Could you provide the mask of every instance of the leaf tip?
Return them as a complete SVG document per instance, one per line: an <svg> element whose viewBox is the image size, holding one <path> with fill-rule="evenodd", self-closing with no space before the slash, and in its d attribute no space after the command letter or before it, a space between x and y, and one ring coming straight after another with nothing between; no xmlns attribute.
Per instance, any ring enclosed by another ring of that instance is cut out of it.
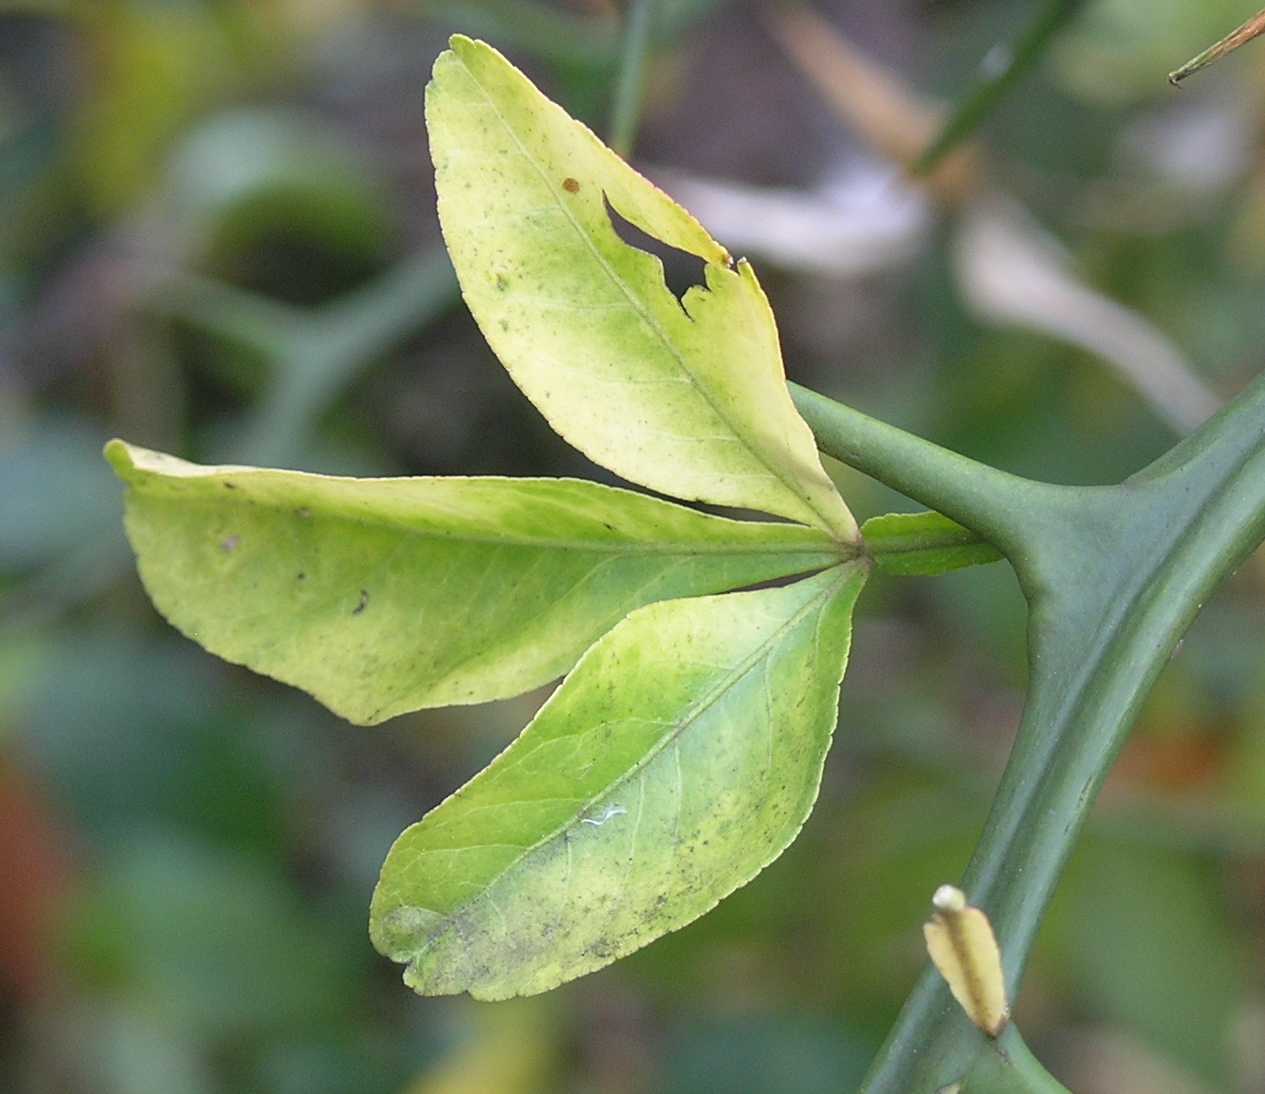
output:
<svg viewBox="0 0 1265 1094"><path fill-rule="evenodd" d="M432 66L431 79L427 84L426 91L428 97L436 82L442 79L446 67L454 62L463 63L475 53L480 45L486 45L478 40L456 32L448 38L448 47L439 52Z"/></svg>
<svg viewBox="0 0 1265 1094"><path fill-rule="evenodd" d="M455 32L449 39L449 52L453 54L463 62L468 62L478 58L487 58L500 61L505 64L510 64L499 51L485 41Z"/></svg>
<svg viewBox="0 0 1265 1094"><path fill-rule="evenodd" d="M117 477L127 483L134 477L136 470L136 464L133 448L126 442L119 438L113 438L104 445L103 456L113 469Z"/></svg>

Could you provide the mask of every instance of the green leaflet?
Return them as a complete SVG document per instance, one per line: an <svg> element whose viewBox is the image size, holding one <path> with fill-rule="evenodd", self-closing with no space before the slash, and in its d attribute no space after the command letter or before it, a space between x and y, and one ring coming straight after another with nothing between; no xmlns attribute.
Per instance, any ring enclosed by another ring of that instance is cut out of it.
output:
<svg viewBox="0 0 1265 1094"><path fill-rule="evenodd" d="M872 556L878 571L901 576L934 576L970 566L998 561L1003 557L997 549L963 526L935 512L897 513L873 517L865 521L862 531L866 551Z"/></svg>
<svg viewBox="0 0 1265 1094"><path fill-rule="evenodd" d="M840 541L856 542L857 525L822 468L813 437L790 401L772 312L749 264L733 261L690 215L616 156L588 130L547 99L501 55L486 44L458 36L439 58L427 89L426 110L443 233L466 300L489 343L521 389L567 441L624 478L681 498L770 512L827 530ZM663 242L705 259L707 288L692 287L679 302L665 285L660 259L622 242L609 221L606 200L624 218Z"/></svg>
<svg viewBox="0 0 1265 1094"><path fill-rule="evenodd" d="M412 709L506 697L545 683L567 671L587 647L631 610L656 600L716 592L819 569L839 562L839 549L819 530L782 524L740 522L706 515L642 495L582 481L484 478L355 479L236 467L203 467L114 441L106 453L127 485L127 530L150 598L171 623L215 654L304 689L348 720L371 724Z"/></svg>
<svg viewBox="0 0 1265 1094"><path fill-rule="evenodd" d="M592 647L517 740L478 776L401 835L387 858L371 909L371 936L381 952L409 966L404 979L421 994L470 993L478 999L495 999L544 991L615 960L700 916L774 860L798 833L814 802L837 714L838 688L846 662L853 604L867 574L867 563L852 562L782 588L655 604L634 613Z"/></svg>

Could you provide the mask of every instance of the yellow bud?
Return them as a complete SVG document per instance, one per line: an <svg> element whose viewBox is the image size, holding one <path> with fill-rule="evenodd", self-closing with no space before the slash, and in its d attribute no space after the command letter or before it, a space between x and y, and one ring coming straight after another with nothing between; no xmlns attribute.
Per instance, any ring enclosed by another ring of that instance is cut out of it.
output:
<svg viewBox="0 0 1265 1094"><path fill-rule="evenodd" d="M1009 1017L999 949L988 918L981 910L968 904L964 892L952 886L944 884L933 896L934 915L923 927L930 957L948 984L954 997L976 1026L991 1037L999 1036Z"/></svg>

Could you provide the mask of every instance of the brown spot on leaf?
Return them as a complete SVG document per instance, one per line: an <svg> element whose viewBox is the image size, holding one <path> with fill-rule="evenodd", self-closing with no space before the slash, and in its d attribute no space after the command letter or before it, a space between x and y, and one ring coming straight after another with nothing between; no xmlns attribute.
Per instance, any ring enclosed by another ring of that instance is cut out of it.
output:
<svg viewBox="0 0 1265 1094"><path fill-rule="evenodd" d="M573 194L578 193L581 187L579 182L572 177L568 177L563 180L562 185L565 191Z"/></svg>

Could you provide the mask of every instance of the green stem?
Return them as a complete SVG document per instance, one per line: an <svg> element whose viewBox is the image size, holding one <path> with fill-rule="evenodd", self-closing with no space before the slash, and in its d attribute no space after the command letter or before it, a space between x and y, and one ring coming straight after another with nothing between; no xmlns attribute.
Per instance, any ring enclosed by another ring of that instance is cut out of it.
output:
<svg viewBox="0 0 1265 1094"><path fill-rule="evenodd" d="M522 50L569 68L583 70L608 70L614 67L624 47L616 20L576 14L529 0L416 0L409 5L428 21L443 23L471 36L484 38L504 49ZM662 9L654 27L654 41L667 45L679 41L694 25L731 0L678 0Z"/></svg>
<svg viewBox="0 0 1265 1094"><path fill-rule="evenodd" d="M145 307L150 313L191 324L203 330L251 348L273 358L283 353L302 324L301 310L220 281L194 274L177 271L162 281L145 300Z"/></svg>
<svg viewBox="0 0 1265 1094"><path fill-rule="evenodd" d="M364 287L303 318L295 324L275 357L276 375L269 390L252 411L237 450L239 459L266 466L293 460L317 417L325 411L356 375L417 330L423 328L456 301L458 293L451 265L441 245L401 261Z"/></svg>
<svg viewBox="0 0 1265 1094"><path fill-rule="evenodd" d="M624 35L620 71L614 94L610 132L610 146L622 157L628 160L632 151L639 122L644 92L645 70L656 6L654 0L630 0Z"/></svg>
<svg viewBox="0 0 1265 1094"><path fill-rule="evenodd" d="M488 39L503 48L527 51L560 64L590 69L606 67L613 61L617 47L614 20L586 17L530 0L423 0L409 5L425 19L459 29L470 36Z"/></svg>
<svg viewBox="0 0 1265 1094"><path fill-rule="evenodd" d="M950 152L976 131L989 114L1041 57L1052 40L1084 5L1084 0L1048 0L1045 8L1013 47L994 47L1006 51L1002 61L984 74L955 107L936 137L911 167L910 171L915 177L927 174Z"/></svg>
<svg viewBox="0 0 1265 1094"><path fill-rule="evenodd" d="M1021 726L983 834L962 885L972 902L987 910L999 938L1010 994L1013 999L1038 925L1078 831L1147 693L1207 595L1265 538L1265 383L1262 378L1192 436L1140 474L1115 487L1060 487L1014 479L804 392L795 393L824 450L986 535L1010 558L1029 603L1029 693ZM982 1049L980 1035L955 1005L936 972L927 970L906 1005L863 1089L871 1094L930 1092L961 1078Z"/></svg>
<svg viewBox="0 0 1265 1094"><path fill-rule="evenodd" d="M1034 512L1047 510L1061 489L1006 473L958 454L792 383L789 388L797 408L813 431L822 451L975 531L1010 557L1026 553Z"/></svg>

